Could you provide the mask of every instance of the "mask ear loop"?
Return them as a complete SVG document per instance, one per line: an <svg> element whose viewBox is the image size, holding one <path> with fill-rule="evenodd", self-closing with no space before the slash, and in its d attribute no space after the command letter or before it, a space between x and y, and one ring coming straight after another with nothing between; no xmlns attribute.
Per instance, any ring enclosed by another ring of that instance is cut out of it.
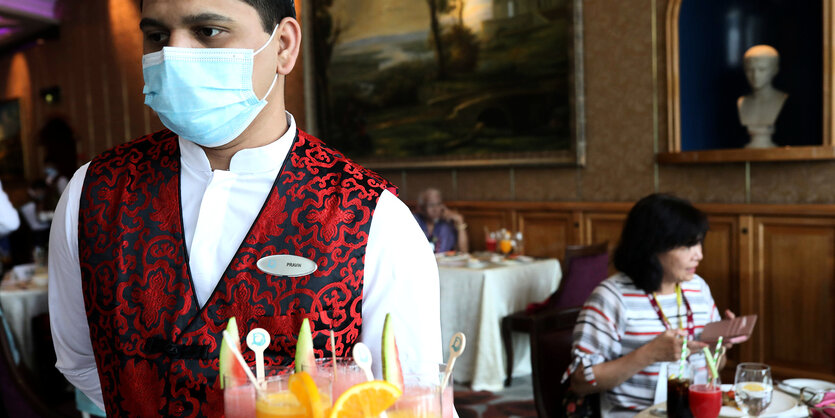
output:
<svg viewBox="0 0 835 418"><path fill-rule="evenodd" d="M253 56L258 54L263 50L271 43L277 32L279 25L276 25L270 37L266 43L256 51L253 54ZM278 74L276 74L273 80L271 85L265 95L261 100L266 99L270 94L274 87L276 83L278 78Z"/></svg>
<svg viewBox="0 0 835 418"><path fill-rule="evenodd" d="M276 33L279 26L280 25L276 25L273 30L270 37L266 43L261 47L253 53L253 55L257 55L259 53L269 45L272 41L275 36Z"/></svg>

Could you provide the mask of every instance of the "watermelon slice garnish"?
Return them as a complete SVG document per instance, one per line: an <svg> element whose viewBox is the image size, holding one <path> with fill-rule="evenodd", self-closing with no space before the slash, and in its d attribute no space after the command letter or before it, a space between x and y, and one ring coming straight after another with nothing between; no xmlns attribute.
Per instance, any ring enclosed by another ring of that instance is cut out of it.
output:
<svg viewBox="0 0 835 418"><path fill-rule="evenodd" d="M224 387L224 377L236 386L242 384L248 379L245 371L229 346L229 344L233 345L241 353L241 345L239 333L235 317L231 317L228 322L226 330L231 339L227 340L225 335L222 340L219 361L219 378L221 390Z"/></svg>
<svg viewBox="0 0 835 418"><path fill-rule="evenodd" d="M385 319L384 328L382 336L382 367L384 380L396 386L402 392L404 389L404 379L397 346L393 328L392 318L389 312Z"/></svg>

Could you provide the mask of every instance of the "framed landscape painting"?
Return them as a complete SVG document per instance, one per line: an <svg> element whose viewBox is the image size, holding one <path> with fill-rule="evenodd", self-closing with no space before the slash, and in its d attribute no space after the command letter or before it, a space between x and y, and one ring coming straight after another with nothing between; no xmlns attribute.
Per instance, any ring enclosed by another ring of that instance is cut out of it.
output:
<svg viewBox="0 0 835 418"><path fill-rule="evenodd" d="M306 78L313 100L308 105L309 130L350 157L372 168L449 167L514 165L585 164L582 61L582 0L312 0L305 2L306 22L313 24L307 33L313 38L306 51L314 57Z"/></svg>

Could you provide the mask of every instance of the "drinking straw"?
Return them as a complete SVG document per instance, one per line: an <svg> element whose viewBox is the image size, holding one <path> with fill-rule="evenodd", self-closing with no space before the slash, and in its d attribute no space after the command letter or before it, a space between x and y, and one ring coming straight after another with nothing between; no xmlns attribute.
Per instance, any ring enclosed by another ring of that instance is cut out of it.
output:
<svg viewBox="0 0 835 418"><path fill-rule="evenodd" d="M678 377L679 379L683 379L685 364L686 364L687 342L686 338L682 340L681 355L679 367L679 372Z"/></svg>
<svg viewBox="0 0 835 418"><path fill-rule="evenodd" d="M722 346L723 337L719 335L717 342L714 352L714 360L717 364L719 363L720 355L721 355L720 350Z"/></svg>
<svg viewBox="0 0 835 418"><path fill-rule="evenodd" d="M710 352L709 347L702 347L705 354L706 359L710 374L712 375L714 379L718 377L718 372L716 363L713 356Z"/></svg>

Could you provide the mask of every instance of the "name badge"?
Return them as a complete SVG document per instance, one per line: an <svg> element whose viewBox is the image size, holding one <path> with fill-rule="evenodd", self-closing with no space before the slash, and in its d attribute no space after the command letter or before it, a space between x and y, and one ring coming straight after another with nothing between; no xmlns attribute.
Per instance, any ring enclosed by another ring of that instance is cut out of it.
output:
<svg viewBox="0 0 835 418"><path fill-rule="evenodd" d="M297 277L309 275L317 270L317 266L314 261L303 257L292 255L283 254L281 255L275 255L264 257L258 260L256 264L259 270L265 273L278 276Z"/></svg>

